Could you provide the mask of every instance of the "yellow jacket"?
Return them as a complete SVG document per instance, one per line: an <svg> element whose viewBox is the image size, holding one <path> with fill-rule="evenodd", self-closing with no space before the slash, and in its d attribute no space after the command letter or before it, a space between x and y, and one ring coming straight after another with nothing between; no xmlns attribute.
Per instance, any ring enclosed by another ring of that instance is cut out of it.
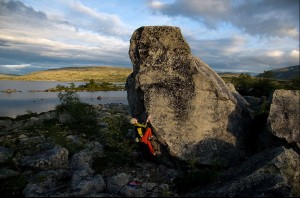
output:
<svg viewBox="0 0 300 198"><path fill-rule="evenodd" d="M136 139L137 143L139 140L143 135L142 129L144 128L145 130L147 127L147 123L143 124L137 123L134 125L136 128L137 132L140 137L137 137Z"/></svg>

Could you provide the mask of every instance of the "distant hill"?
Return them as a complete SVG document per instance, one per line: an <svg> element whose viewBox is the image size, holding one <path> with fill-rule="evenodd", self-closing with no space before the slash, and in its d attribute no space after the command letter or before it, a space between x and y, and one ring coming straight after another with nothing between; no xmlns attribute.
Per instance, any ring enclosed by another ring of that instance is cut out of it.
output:
<svg viewBox="0 0 300 198"><path fill-rule="evenodd" d="M13 80L36 81L65 81L63 82L78 81L87 82L92 79L96 81L103 82L125 82L127 77L129 76L132 71L132 68L119 67L107 66L90 66L88 67L71 67L52 69L34 72L25 75L17 76L6 75L0 76L0 80Z"/></svg>
<svg viewBox="0 0 300 198"><path fill-rule="evenodd" d="M228 78L233 77L237 77L244 72L219 72L217 73L220 77L224 78L222 77ZM245 72L246 74L250 74L248 75L254 76L258 75L258 73L250 72Z"/></svg>
<svg viewBox="0 0 300 198"><path fill-rule="evenodd" d="M0 79L3 78L7 78L19 76L20 75L10 74L6 74L0 73Z"/></svg>
<svg viewBox="0 0 300 198"><path fill-rule="evenodd" d="M300 65L294 65L296 66L291 66L277 69L265 71L266 72L257 75L257 77L268 77L279 80L289 80L294 79L298 77L299 79L300 73Z"/></svg>
<svg viewBox="0 0 300 198"><path fill-rule="evenodd" d="M100 82L125 82L127 77L129 76L132 71L132 68L119 67L109 66L90 66L86 67L73 67L59 68L40 71L34 72L28 74L22 75L4 74L0 73L0 80L13 80L36 81L63 81L67 82L74 81L78 81L87 82L91 79ZM267 74L268 75L272 74L272 78L280 80L290 80L300 76L300 65L299 65L271 70L266 71L263 73L257 75L251 74L250 75L258 77L263 77ZM224 79L229 79L233 77L238 77L241 73L227 72L220 72L217 74Z"/></svg>
<svg viewBox="0 0 300 198"><path fill-rule="evenodd" d="M296 66L291 66L277 69L264 71L263 73L258 73L260 74L254 73L250 73L251 76L259 77L263 77L272 78L278 80L290 80L300 76L300 65L294 65ZM218 75L223 78L228 79L233 77L237 77L242 73L226 72L218 72Z"/></svg>
<svg viewBox="0 0 300 198"><path fill-rule="evenodd" d="M217 73L220 77L224 78L228 78L237 77L242 73L227 72L219 72Z"/></svg>

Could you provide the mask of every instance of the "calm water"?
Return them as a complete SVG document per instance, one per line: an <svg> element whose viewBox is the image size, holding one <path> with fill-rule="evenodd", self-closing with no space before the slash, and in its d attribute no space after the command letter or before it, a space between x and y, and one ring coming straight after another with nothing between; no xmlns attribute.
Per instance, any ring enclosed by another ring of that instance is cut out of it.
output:
<svg viewBox="0 0 300 198"><path fill-rule="evenodd" d="M30 90L43 90L54 87L59 84L69 86L69 82L47 82L43 81L37 82L11 81L0 81L0 116L16 117L17 115L21 115L25 114L29 111L39 113L48 111L54 109L56 105L60 103L58 96L58 92L30 92ZM126 91L100 91L96 92L77 92L78 96L79 96L81 101L86 103L93 104L119 103L128 104ZM15 89L22 92L10 93L2 93L8 89ZM84 82L74 82L75 86L86 83ZM102 99L100 101L96 98L101 95Z"/></svg>

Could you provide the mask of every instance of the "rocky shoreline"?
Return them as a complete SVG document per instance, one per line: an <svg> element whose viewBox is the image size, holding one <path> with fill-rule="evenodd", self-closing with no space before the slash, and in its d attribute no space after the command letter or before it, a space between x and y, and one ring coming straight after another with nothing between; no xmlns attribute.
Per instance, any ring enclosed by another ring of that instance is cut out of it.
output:
<svg viewBox="0 0 300 198"><path fill-rule="evenodd" d="M126 85L128 105L119 104L93 105L81 103L74 92L59 93L61 104L56 106L55 111L38 114L23 115L14 119L6 118L0 120L0 166L1 194L6 196L19 195L27 197L81 197L85 196L98 197L254 197L300 197L300 151L299 90L275 90L264 96L269 98L244 97L237 92L232 84L226 84L206 63L191 54L191 50L181 33L180 28L168 26L142 26L134 32L130 41L129 55L133 64L133 71L126 80ZM128 123L131 116L142 122L151 114L151 125L158 155L154 157L143 155L142 148L136 144L133 126Z"/></svg>
<svg viewBox="0 0 300 198"><path fill-rule="evenodd" d="M235 166L227 169L220 169L216 172L208 171L218 166L204 167L191 167L192 163L187 163L171 157L165 153L164 156L158 156L157 161L148 161L139 157L137 150L129 150L126 157L131 159L116 164L105 162L104 158L107 154L102 143L100 134L89 135L84 133L75 134L73 129L63 128L67 115L58 115L56 111L50 111L45 113L23 116L15 119L7 118L0 120L0 160L1 168L0 172L1 188L1 194L8 196L23 196L28 197L41 196L70 197L74 196L109 197L156 197L167 196L178 197L183 196L188 197L243 196L291 196L299 193L298 175L299 171L299 155L291 148L281 143L275 145L273 141L267 148ZM130 110L128 105L118 104L107 104L105 105L93 105L97 112L98 127L100 133L112 133L110 120L130 120ZM197 182L201 178L207 183L200 183L187 191L180 188L192 182ZM133 139L133 130L129 126L124 137ZM187 180L189 174L197 176L198 180ZM213 173L217 173L216 177L212 177ZM57 136L63 138L58 141ZM202 174L206 171L209 175Z"/></svg>
<svg viewBox="0 0 300 198"><path fill-rule="evenodd" d="M129 156L135 161L134 164L129 164L125 161L123 166L117 167L109 167L104 164L100 165L102 157L106 155L98 135L88 137L85 133L74 135L71 131L65 130L57 131L63 139L59 145L49 133L49 122L55 126L61 125L65 122L63 118L58 118L56 111L51 111L21 119L2 118L0 121L0 141L2 146L0 146L0 159L1 167L0 176L1 184L1 194L8 196L23 196L27 197L42 196L56 196L60 197L71 196L107 196L112 197L117 195L126 197L137 196L161 196L165 194L176 196L172 189L172 182L179 173L172 161L167 159L156 163L150 161L146 161L137 157L138 153L132 151ZM108 132L109 125L101 120L114 117L122 119L130 119L128 105L118 104L108 104L106 105L94 105L98 115L98 125L102 132ZM77 152L66 149L66 145L71 145L71 148L78 147ZM104 166L101 171L96 172L97 166ZM132 130L128 130L127 138L132 136ZM44 128L46 124L48 128ZM58 134L51 134L55 136Z"/></svg>

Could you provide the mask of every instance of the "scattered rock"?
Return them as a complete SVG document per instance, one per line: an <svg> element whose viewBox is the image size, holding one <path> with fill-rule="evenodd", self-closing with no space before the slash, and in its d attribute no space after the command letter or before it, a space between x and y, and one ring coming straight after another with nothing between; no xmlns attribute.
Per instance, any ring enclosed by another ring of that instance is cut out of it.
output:
<svg viewBox="0 0 300 198"><path fill-rule="evenodd" d="M11 158L13 155L13 150L2 146L0 146L0 163L4 162Z"/></svg>
<svg viewBox="0 0 300 198"><path fill-rule="evenodd" d="M298 197L300 194L300 185L299 181L300 177L300 169L299 171L300 164L299 155L292 150L281 147L268 149L250 158L238 166L233 167L229 169L222 174L217 182L207 186L199 188L192 193L188 193L183 197L241 197Z"/></svg>
<svg viewBox="0 0 300 198"><path fill-rule="evenodd" d="M21 159L21 166L39 170L59 169L63 168L68 167L68 150L59 146L56 146L56 147L43 153L34 155L32 156L27 156Z"/></svg>
<svg viewBox="0 0 300 198"><path fill-rule="evenodd" d="M300 147L300 90L295 91L289 90L275 90L273 94L268 121L268 126L272 134L282 139L284 139L289 143L296 143L299 149Z"/></svg>

